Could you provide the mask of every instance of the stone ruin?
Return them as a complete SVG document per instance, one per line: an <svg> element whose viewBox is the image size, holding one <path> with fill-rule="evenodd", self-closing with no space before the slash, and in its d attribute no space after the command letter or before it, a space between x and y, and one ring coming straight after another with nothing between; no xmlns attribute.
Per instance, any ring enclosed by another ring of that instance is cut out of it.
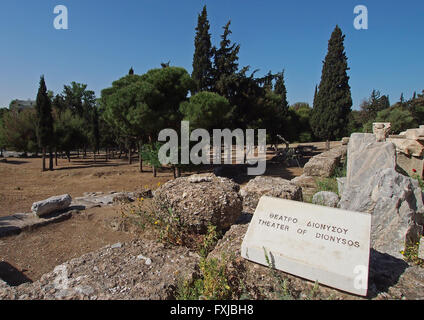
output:
<svg viewBox="0 0 424 320"><path fill-rule="evenodd" d="M304 175L291 181L273 177L257 177L241 188L230 180L217 177L212 174L196 175L171 181L159 188L153 195L155 200L167 203L198 231L202 232L211 220L220 225L220 229L229 229L208 257L222 258L224 254L240 257L240 247L250 220L243 217L252 215L260 197L266 195L300 201L307 192L313 192L316 177L331 177L340 162L347 158L348 162L347 177L342 179L339 190L341 198L337 205L341 209L371 213L372 217L371 237L372 241L369 289L372 297L379 299L424 297L424 285L421 268L417 266L410 266L403 261L400 251L404 250L406 242L416 241L422 236L424 220L423 195L417 181L399 173L399 153L422 159L416 148L424 134L424 128L409 130L398 136L389 136L390 124L376 124L374 128L375 134L354 134L348 139L344 139L341 146L314 157L305 167ZM184 248L166 248L154 241L135 241L135 242L109 246L64 264L32 284L25 284L17 288L0 283L0 299L168 299L173 297L173 291L178 281L177 271L187 275L194 275L199 256ZM264 298L254 294L267 291L271 286L268 268L238 258L230 267L242 270L246 288L253 299ZM314 284L293 276L285 275L299 294L295 298L302 299L305 292L311 291ZM117 194L106 195L89 194L83 199L74 199L85 205L111 203ZM333 296L339 299L352 299L353 297L323 286L318 291L318 297L323 299ZM321 193L315 196L315 202L330 206L336 206L338 195ZM60 268L65 270L69 288L54 286Z"/></svg>
<svg viewBox="0 0 424 320"><path fill-rule="evenodd" d="M415 174L423 178L424 176L424 126L420 126L420 128L414 129L409 129L403 132L398 135L389 135L386 140L392 143L396 146L397 162L398 167L405 171L409 175Z"/></svg>

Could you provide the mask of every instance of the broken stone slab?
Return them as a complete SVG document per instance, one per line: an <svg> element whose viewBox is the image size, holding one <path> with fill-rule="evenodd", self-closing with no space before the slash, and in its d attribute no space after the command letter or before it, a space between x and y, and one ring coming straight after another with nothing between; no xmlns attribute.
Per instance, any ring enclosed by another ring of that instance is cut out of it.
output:
<svg viewBox="0 0 424 320"><path fill-rule="evenodd" d="M391 168L388 168L378 171L366 178L364 177L361 184L356 185L351 184L346 186L339 204L340 209L368 213L372 214L371 239L372 247L379 251L400 259L404 258L400 251L405 251L406 246L418 242L423 233L424 215L423 195L417 181L403 175Z"/></svg>
<svg viewBox="0 0 424 320"><path fill-rule="evenodd" d="M424 140L424 128L421 128L421 127L417 129L409 129L405 131L404 135L407 139L416 140Z"/></svg>
<svg viewBox="0 0 424 320"><path fill-rule="evenodd" d="M409 156L422 157L424 154L424 144L420 141L408 139L388 138L387 141L393 143L396 147L397 151Z"/></svg>
<svg viewBox="0 0 424 320"><path fill-rule="evenodd" d="M346 146L340 146L331 150L318 155L310 159L308 163L305 164L304 169L304 174L307 176L323 177L327 178L332 176L334 174L335 170L340 163L345 157L347 152Z"/></svg>
<svg viewBox="0 0 424 320"><path fill-rule="evenodd" d="M317 157L313 157L304 167L304 174L308 176L323 177L331 177L334 173L335 170L339 163L339 160L335 158Z"/></svg>
<svg viewBox="0 0 424 320"><path fill-rule="evenodd" d="M336 193L332 192L323 191L317 193L313 196L312 203L318 205L335 208L337 208L338 204L340 200L338 195Z"/></svg>
<svg viewBox="0 0 424 320"><path fill-rule="evenodd" d="M396 153L395 146L390 142L377 142L376 138L374 134L354 133L351 137L348 147L347 176L346 187L362 186L370 177L375 175L379 170L387 168L394 169L396 168Z"/></svg>
<svg viewBox="0 0 424 320"><path fill-rule="evenodd" d="M253 214L255 211L261 197L266 196L298 201L303 201L302 189L290 181L277 177L271 177L259 176L254 179L249 181L249 183L241 189L240 193L243 198L243 209L245 212Z"/></svg>
<svg viewBox="0 0 424 320"><path fill-rule="evenodd" d="M9 216L4 217L0 217L0 238L20 234L21 232L33 230L53 223L57 223L68 219L72 217L72 213L71 209L70 211L55 213L47 215L40 217L31 213L19 213Z"/></svg>
<svg viewBox="0 0 424 320"><path fill-rule="evenodd" d="M122 192L104 195L104 194L98 192L94 193L90 193L89 195L81 197L77 197L73 203L73 205L81 205L86 207L87 209L93 207L112 205L116 204L120 202L129 202L134 201L135 198L134 193L130 193Z"/></svg>
<svg viewBox="0 0 424 320"><path fill-rule="evenodd" d="M33 213L40 217L48 214L67 209L71 204L72 203L72 199L70 195L68 194L64 194L66 195L57 196L49 198L45 200L39 201L32 204L31 210Z"/></svg>

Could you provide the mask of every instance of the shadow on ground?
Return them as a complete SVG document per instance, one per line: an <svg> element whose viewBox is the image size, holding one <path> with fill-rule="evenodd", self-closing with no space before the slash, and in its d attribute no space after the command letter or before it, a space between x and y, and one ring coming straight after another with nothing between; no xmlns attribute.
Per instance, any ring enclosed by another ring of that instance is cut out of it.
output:
<svg viewBox="0 0 424 320"><path fill-rule="evenodd" d="M24 275L25 270L21 271L20 271L13 266L7 262L1 260L0 265L0 279L1 279L6 282L9 286L18 286L25 283L32 283L33 281Z"/></svg>
<svg viewBox="0 0 424 320"><path fill-rule="evenodd" d="M401 276L409 266L408 263L403 260L394 257L390 255L379 252L371 248L370 254L369 277L369 283L368 298L374 298L381 292L388 292L389 288L393 286L398 283Z"/></svg>

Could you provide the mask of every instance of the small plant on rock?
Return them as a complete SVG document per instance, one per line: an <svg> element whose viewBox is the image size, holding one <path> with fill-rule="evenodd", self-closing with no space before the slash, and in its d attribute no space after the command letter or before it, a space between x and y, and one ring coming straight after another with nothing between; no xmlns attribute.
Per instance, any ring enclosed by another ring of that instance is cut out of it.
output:
<svg viewBox="0 0 424 320"><path fill-rule="evenodd" d="M411 263L415 265L418 265L424 267L424 260L419 258L418 253L419 251L419 247L420 243L418 242L413 244L408 244L405 249L405 250L400 252L404 257L406 261Z"/></svg>
<svg viewBox="0 0 424 320"><path fill-rule="evenodd" d="M164 243L172 245L189 245L194 242L189 235L191 235L187 228L181 220L179 216L173 212L171 208L165 205L159 208L150 201L148 201L143 198L139 198L133 203L121 206L121 214L123 218L139 226L142 230L146 230L148 228L157 232L158 240Z"/></svg>
<svg viewBox="0 0 424 320"><path fill-rule="evenodd" d="M216 244L220 236L220 234L217 230L216 226L212 225L210 225L209 224L207 233L204 237L202 242L199 247L199 253L201 257L206 258L210 251L212 251Z"/></svg>
<svg viewBox="0 0 424 320"><path fill-rule="evenodd" d="M201 258L199 264L200 275L197 279L190 281L183 281L178 285L176 299L179 300L227 300L233 297L232 291L228 278L229 277L226 260L221 260L214 258L207 259L205 258Z"/></svg>
<svg viewBox="0 0 424 320"><path fill-rule="evenodd" d="M269 268L271 276L275 281L278 285L276 292L277 299L282 300L293 300L295 299L291 293L289 287L289 283L288 279L283 279L276 269L275 270L275 265L274 263L270 258L265 248L263 248L266 262Z"/></svg>
<svg viewBox="0 0 424 320"><path fill-rule="evenodd" d="M413 169L412 172L411 178L417 180L419 184L419 186L423 191L424 189L424 181L421 176L417 174L417 170Z"/></svg>

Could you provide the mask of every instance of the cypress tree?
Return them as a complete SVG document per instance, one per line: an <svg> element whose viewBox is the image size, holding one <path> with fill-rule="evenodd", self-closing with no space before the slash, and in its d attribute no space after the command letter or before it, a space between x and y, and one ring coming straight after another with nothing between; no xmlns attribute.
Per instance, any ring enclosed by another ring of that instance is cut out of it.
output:
<svg viewBox="0 0 424 320"><path fill-rule="evenodd" d="M207 11L206 6L204 6L202 12L198 17L198 24L196 28L195 45L195 50L193 60L193 68L192 77L196 84L196 92L203 91L208 91L211 85L212 69L212 53L211 36L209 32L210 26L209 22L207 18Z"/></svg>
<svg viewBox="0 0 424 320"><path fill-rule="evenodd" d="M315 88L314 96L313 105L314 106L316 105L316 101L318 93L318 85L316 85Z"/></svg>
<svg viewBox="0 0 424 320"><path fill-rule="evenodd" d="M287 112L289 105L287 99L287 90L285 84L285 77L284 79L285 70L283 70L283 71L277 74L276 80L274 88L274 92L282 97L282 106L284 111Z"/></svg>
<svg viewBox="0 0 424 320"><path fill-rule="evenodd" d="M53 168L53 161L51 149L51 141L53 134L53 125L52 108L50 99L48 95L46 86L44 76L41 76L40 80L40 84L37 96L36 103L37 127L37 137L39 146L42 150L42 170L46 171L45 162L46 149L49 147L50 149L50 170L54 169Z"/></svg>
<svg viewBox="0 0 424 320"><path fill-rule="evenodd" d="M134 71L133 67L131 67L128 74L130 75L134 75Z"/></svg>
<svg viewBox="0 0 424 320"><path fill-rule="evenodd" d="M339 139L345 134L348 122L348 118L351 111L352 103L351 93L349 83L349 78L347 74L348 67L344 44L345 35L343 35L340 28L336 26L329 41L328 48L328 52L323 65L321 80L314 104L311 120L311 126L315 135L319 138L327 141L327 148L329 148L329 141L332 139Z"/></svg>

